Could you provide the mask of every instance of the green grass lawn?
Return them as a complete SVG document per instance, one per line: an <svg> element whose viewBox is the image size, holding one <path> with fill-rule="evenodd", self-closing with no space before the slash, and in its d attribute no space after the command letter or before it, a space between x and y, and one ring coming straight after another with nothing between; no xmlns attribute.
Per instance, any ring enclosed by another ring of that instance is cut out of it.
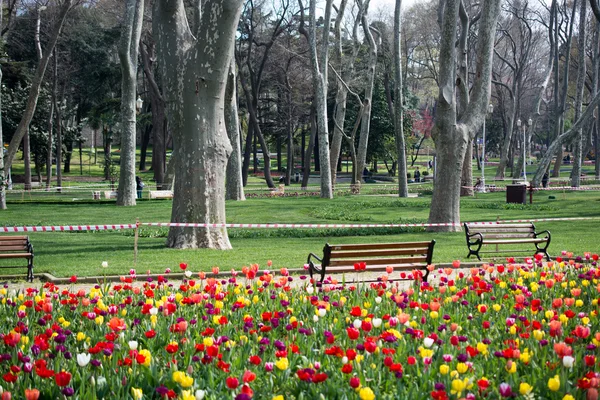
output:
<svg viewBox="0 0 600 400"><path fill-rule="evenodd" d="M408 241L437 239L433 262L440 263L460 259L464 260L467 253L464 233L430 233L421 228L385 229L339 229L323 230L307 229L267 230L263 229L251 230L229 229L233 251L201 250L174 250L165 248L166 229L144 228L140 232L138 260L136 266L133 259L134 239L132 230L122 231L67 233L29 233L35 252L35 272L48 272L56 276L111 274L124 274L134 267L140 275L148 270L157 274L168 268L176 270L180 262L187 262L194 271L207 270L218 265L222 270L237 269L255 262L265 268L268 259L273 261L273 268L301 268L309 252L320 253L325 242L338 243ZM315 197L251 198L244 202L227 202L227 222L234 223L425 223L429 213L430 197L399 199L395 196L339 196L332 200L326 200ZM552 231L551 255L557 255L563 249L581 254L585 251L598 252L600 239L597 226L600 221L600 192L542 192L534 194L534 203L525 205L506 204L506 193L478 194L476 198L463 198L461 202L461 220L466 221L486 221L540 218L585 217L586 220L541 222L535 224L538 230ZM169 222L172 202L168 200L141 200L136 207L116 207L114 201L73 201L67 197L50 201L30 202L9 201L8 210L0 212L3 226L106 224L134 223L137 217L143 222ZM108 271L100 268L103 261L110 263ZM5 274L20 270L3 270Z"/></svg>

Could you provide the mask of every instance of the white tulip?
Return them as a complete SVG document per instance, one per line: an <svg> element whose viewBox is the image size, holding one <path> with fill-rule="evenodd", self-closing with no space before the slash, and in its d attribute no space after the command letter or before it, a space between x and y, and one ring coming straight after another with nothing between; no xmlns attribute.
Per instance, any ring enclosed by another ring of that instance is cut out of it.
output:
<svg viewBox="0 0 600 400"><path fill-rule="evenodd" d="M316 322L320 321L319 320L319 316L315 315L313 317L313 321Z"/></svg>
<svg viewBox="0 0 600 400"><path fill-rule="evenodd" d="M185 272L185 276L188 278L190 278L192 276L192 272L190 270L186 270Z"/></svg>
<svg viewBox="0 0 600 400"><path fill-rule="evenodd" d="M107 261L103 261L101 265L102 265L103 268L107 268L108 267L108 263Z"/></svg>
<svg viewBox="0 0 600 400"><path fill-rule="evenodd" d="M200 400L204 399L206 391L198 389L197 391L196 389L195 396L196 400Z"/></svg>
<svg viewBox="0 0 600 400"><path fill-rule="evenodd" d="M571 356L564 356L563 359L563 366L567 368L572 368L574 364L575 358Z"/></svg>
<svg viewBox="0 0 600 400"><path fill-rule="evenodd" d="M426 348L430 348L433 344L434 343L434 339L427 337L424 340L424 345Z"/></svg>
<svg viewBox="0 0 600 400"><path fill-rule="evenodd" d="M130 341L128 343L130 350L137 350L138 346L138 342L134 340Z"/></svg>
<svg viewBox="0 0 600 400"><path fill-rule="evenodd" d="M378 297L375 298L375 302L378 304L380 304L382 302L382 298L378 296Z"/></svg>
<svg viewBox="0 0 600 400"><path fill-rule="evenodd" d="M354 329L355 328L357 329L361 328L362 324L362 321L359 319L355 319L353 322Z"/></svg>
<svg viewBox="0 0 600 400"><path fill-rule="evenodd" d="M324 317L326 315L327 311L327 310L323 308L319 308L321 309L318 309L318 313L319 317Z"/></svg>
<svg viewBox="0 0 600 400"><path fill-rule="evenodd" d="M81 354L77 354L77 362L79 366L84 367L89 363L91 359L91 355L88 353L79 353Z"/></svg>
<svg viewBox="0 0 600 400"><path fill-rule="evenodd" d="M378 328L382 325L382 319L380 318L374 318L372 321L373 327Z"/></svg>
<svg viewBox="0 0 600 400"><path fill-rule="evenodd" d="M310 286L307 286L307 290L306 288L308 294L313 294L314 292L314 287Z"/></svg>
<svg viewBox="0 0 600 400"><path fill-rule="evenodd" d="M150 315L157 315L158 313L158 308L154 307L152 307L149 311Z"/></svg>
<svg viewBox="0 0 600 400"><path fill-rule="evenodd" d="M347 356L343 356L342 359L342 364L346 364L350 361L349 360Z"/></svg>

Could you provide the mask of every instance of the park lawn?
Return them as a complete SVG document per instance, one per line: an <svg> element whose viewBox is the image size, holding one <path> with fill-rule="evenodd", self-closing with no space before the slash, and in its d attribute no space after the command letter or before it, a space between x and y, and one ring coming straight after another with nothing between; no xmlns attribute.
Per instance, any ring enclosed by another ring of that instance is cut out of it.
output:
<svg viewBox="0 0 600 400"><path fill-rule="evenodd" d="M243 230L230 228L229 232L233 249L229 251L203 250L174 250L165 247L165 229L143 227L140 232L137 264L133 259L134 239L132 230L66 233L29 233L35 249L35 272L48 272L56 276L112 274L123 274L135 267L140 274L144 272L161 273L167 268L175 269L181 262L187 262L194 271L209 270L215 265L226 271L256 262L265 267L268 260L272 260L274 268L302 268L309 252L320 253L324 243L348 243L435 240L434 263L446 263L456 259L464 259L467 253L464 232L440 233L427 232L422 228L384 229L332 229L328 230L300 229L275 230L271 229ZM312 197L254 198L241 202L227 202L227 223L362 223L426 223L429 211L430 197L401 199L391 196L342 196L329 200ZM536 192L533 205L505 204L505 192L478 194L476 198L463 198L461 202L462 221L485 221L548 218L585 217L587 220L536 222L537 230L548 230L552 231L551 256L565 250L581 254L585 251L598 252L599 235L597 227L600 217L600 192ZM136 219L146 222L169 222L172 202L167 200L153 201L144 200L134 207L116 207L114 201L9 203L8 210L2 212L4 226L115 224L135 223ZM108 271L100 268L103 261L110 263Z"/></svg>

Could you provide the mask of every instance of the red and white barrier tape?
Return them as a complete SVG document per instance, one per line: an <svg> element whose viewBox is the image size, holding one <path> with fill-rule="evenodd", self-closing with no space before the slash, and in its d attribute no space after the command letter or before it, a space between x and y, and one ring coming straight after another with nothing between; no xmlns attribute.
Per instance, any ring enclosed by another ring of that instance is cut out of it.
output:
<svg viewBox="0 0 600 400"><path fill-rule="evenodd" d="M193 223L141 223L142 226L163 227L184 227L217 228L245 228L250 229L263 228L267 229L292 228L385 228L408 227L420 227L443 226L460 226L460 223L436 223L430 224L426 223L418 224L221 224Z"/></svg>
<svg viewBox="0 0 600 400"><path fill-rule="evenodd" d="M316 229L335 228L339 229L348 228L390 228L413 227L435 227L462 226L462 223L428 223L406 224L222 224L194 223L166 223L121 224L101 225L32 226L8 227L0 227L0 232L10 233L11 232L63 232L117 230L126 229L134 229L139 226L156 227L180 227L209 228L213 229L222 228L265 229L274 229L289 228L296 229L305 228ZM600 217L567 217L563 218L545 218L491 221L473 222L469 224L492 225L507 223L517 223L584 220L600 219Z"/></svg>
<svg viewBox="0 0 600 400"><path fill-rule="evenodd" d="M89 231L115 230L126 229L135 229L137 224L115 224L113 225L89 225L67 226L37 226L5 227L0 227L0 232L54 232Z"/></svg>

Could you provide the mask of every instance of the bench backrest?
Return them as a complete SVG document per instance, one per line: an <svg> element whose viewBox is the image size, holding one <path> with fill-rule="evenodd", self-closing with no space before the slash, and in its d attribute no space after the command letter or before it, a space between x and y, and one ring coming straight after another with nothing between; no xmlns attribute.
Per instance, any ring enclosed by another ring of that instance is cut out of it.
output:
<svg viewBox="0 0 600 400"><path fill-rule="evenodd" d="M27 252L30 250L28 236L0 236L0 252Z"/></svg>
<svg viewBox="0 0 600 400"><path fill-rule="evenodd" d="M323 261L323 265L330 266L351 266L358 262L365 262L367 266L372 265L422 264L425 266L431 264L432 260L433 248L435 241L428 242L385 243L363 244L348 244L334 245L326 244L323 251L324 256Z"/></svg>
<svg viewBox="0 0 600 400"><path fill-rule="evenodd" d="M535 236L535 227L533 223L519 224L472 224L466 223L464 224L467 234L480 233L486 238L491 239L514 238L531 238Z"/></svg>

